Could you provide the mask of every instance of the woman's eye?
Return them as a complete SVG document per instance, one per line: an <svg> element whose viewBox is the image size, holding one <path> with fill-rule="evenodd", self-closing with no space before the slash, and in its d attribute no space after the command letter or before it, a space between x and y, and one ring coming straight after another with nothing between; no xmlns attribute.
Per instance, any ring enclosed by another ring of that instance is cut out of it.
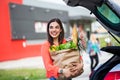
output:
<svg viewBox="0 0 120 80"><path fill-rule="evenodd" d="M60 27L58 26L50 26L49 29L60 29Z"/></svg>
<svg viewBox="0 0 120 80"><path fill-rule="evenodd" d="M48 27L51 29L54 27L52 26Z"/></svg>
<svg viewBox="0 0 120 80"><path fill-rule="evenodd" d="M57 26L54 28L58 29L61 27Z"/></svg>

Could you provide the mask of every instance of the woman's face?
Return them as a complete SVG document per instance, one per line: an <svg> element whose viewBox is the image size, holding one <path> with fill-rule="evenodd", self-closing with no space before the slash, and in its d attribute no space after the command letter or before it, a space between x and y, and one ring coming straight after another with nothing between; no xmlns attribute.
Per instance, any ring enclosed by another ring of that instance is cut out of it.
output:
<svg viewBox="0 0 120 80"><path fill-rule="evenodd" d="M51 24L50 22L49 29L49 33L52 38L53 36L53 40L55 38L58 38L59 35L62 30L61 31L60 25L56 22L52 22Z"/></svg>

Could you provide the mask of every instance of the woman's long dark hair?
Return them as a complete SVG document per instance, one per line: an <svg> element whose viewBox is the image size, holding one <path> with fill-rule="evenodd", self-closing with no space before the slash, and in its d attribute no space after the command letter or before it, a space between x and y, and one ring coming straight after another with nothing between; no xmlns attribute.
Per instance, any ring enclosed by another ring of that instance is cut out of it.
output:
<svg viewBox="0 0 120 80"><path fill-rule="evenodd" d="M60 19L56 18L52 19L48 22L47 27L47 32L48 40L50 44L51 45L55 44L53 42L53 38L50 36L49 31L50 24L53 22L57 22L59 24L60 28L62 31L61 30L60 34L58 38L59 44L61 44L64 38L64 31L62 23Z"/></svg>

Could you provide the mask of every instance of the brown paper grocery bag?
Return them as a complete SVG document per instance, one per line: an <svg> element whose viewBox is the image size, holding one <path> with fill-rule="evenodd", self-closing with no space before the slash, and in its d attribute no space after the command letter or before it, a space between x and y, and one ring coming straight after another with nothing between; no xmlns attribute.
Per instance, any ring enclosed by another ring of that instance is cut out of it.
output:
<svg viewBox="0 0 120 80"><path fill-rule="evenodd" d="M73 49L65 49L67 50L63 50L52 52L51 53L51 57L53 60L54 65L59 66L61 68L66 68L72 66L71 63L78 62L80 62L80 55L79 50Z"/></svg>
<svg viewBox="0 0 120 80"><path fill-rule="evenodd" d="M53 60L54 65L59 66L61 68L68 68L73 66L72 63L80 63L81 62L80 59L80 55L79 50L73 49L65 49L67 50L62 50L49 53L51 54L51 57ZM58 80L66 80L64 76L65 75L60 75Z"/></svg>

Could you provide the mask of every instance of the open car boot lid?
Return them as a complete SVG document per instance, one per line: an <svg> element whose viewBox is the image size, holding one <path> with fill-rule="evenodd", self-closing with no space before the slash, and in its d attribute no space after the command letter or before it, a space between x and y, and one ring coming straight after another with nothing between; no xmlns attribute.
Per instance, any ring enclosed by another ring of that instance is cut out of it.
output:
<svg viewBox="0 0 120 80"><path fill-rule="evenodd" d="M119 37L120 37L120 4L119 6L120 2L120 1L116 0L63 0L67 5L75 7L76 6L82 6L90 10L92 14L93 13L95 15L98 21L107 31L111 32Z"/></svg>

